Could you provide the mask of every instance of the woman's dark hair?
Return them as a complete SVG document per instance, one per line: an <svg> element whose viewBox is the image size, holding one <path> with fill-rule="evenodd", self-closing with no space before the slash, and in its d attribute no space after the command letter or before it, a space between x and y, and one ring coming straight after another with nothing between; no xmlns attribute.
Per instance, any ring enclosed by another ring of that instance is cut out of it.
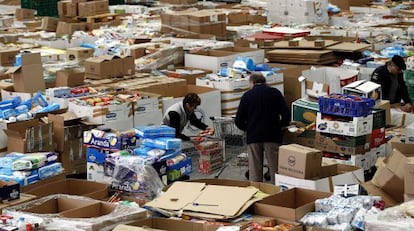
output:
<svg viewBox="0 0 414 231"><path fill-rule="evenodd" d="M201 104L201 100L199 96L197 94L193 93L189 93L184 97L183 102L183 103L185 106L187 102L190 106L199 106Z"/></svg>
<svg viewBox="0 0 414 231"><path fill-rule="evenodd" d="M266 83L266 79L265 78L261 73L255 72L256 73L252 73L249 78L251 78L248 80L254 84L264 84Z"/></svg>

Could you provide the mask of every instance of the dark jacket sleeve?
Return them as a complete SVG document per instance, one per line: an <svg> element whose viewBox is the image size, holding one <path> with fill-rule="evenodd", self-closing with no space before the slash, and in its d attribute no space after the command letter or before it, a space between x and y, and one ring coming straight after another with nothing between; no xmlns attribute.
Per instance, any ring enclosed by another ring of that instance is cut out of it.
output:
<svg viewBox="0 0 414 231"><path fill-rule="evenodd" d="M405 82L403 78L403 77L402 73L399 77L399 81L401 98L403 99L404 103L408 103L412 104L412 101L408 93L408 90Z"/></svg>
<svg viewBox="0 0 414 231"><path fill-rule="evenodd" d="M289 125L291 114L288 106L283 95L281 93L280 96L280 100L279 104L280 106L281 122L280 126L283 127L285 127Z"/></svg>
<svg viewBox="0 0 414 231"><path fill-rule="evenodd" d="M243 131L247 131L247 113L248 115L246 101L242 95L236 115L235 120L235 124L239 129Z"/></svg>
<svg viewBox="0 0 414 231"><path fill-rule="evenodd" d="M209 126L205 124L199 119L198 119L194 113L191 113L189 120L191 125L192 125L198 128L199 129L204 130Z"/></svg>
<svg viewBox="0 0 414 231"><path fill-rule="evenodd" d="M174 111L170 111L168 114L170 118L170 124L168 126L175 128L176 132L176 138L179 138L185 141L187 141L191 139L187 136L181 133L180 128L180 116L178 112Z"/></svg>

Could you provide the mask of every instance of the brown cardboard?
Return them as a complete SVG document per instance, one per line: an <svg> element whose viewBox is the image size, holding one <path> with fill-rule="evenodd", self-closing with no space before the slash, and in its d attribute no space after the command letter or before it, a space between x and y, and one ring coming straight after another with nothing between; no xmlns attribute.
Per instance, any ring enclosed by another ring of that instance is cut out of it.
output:
<svg viewBox="0 0 414 231"><path fill-rule="evenodd" d="M85 31L86 29L86 23L82 22L76 23L71 23L60 21L59 21L57 26L56 33L57 36L67 35L71 35L76 31Z"/></svg>
<svg viewBox="0 0 414 231"><path fill-rule="evenodd" d="M79 17L83 17L92 16L100 14L109 13L109 5L108 1L91 1L89 2L82 2L78 4L78 15Z"/></svg>
<svg viewBox="0 0 414 231"><path fill-rule="evenodd" d="M65 145L67 141L79 139L83 137L83 131L87 129L81 122L80 118L73 113L68 112L68 113L53 115L55 114L48 114L48 121L53 123L54 139L56 143L56 150L60 152L65 152Z"/></svg>
<svg viewBox="0 0 414 231"><path fill-rule="evenodd" d="M85 60L85 73L88 78L97 79L102 79L112 77L113 69L113 68L110 63L111 63L110 60L105 59L101 57L93 57Z"/></svg>
<svg viewBox="0 0 414 231"><path fill-rule="evenodd" d="M54 151L53 136L53 124L49 123L45 124L36 119L24 121L9 124L8 129L4 131L8 137L8 151L11 152L12 151L24 153L42 151Z"/></svg>
<svg viewBox="0 0 414 231"><path fill-rule="evenodd" d="M64 179L66 179L66 175L63 173L61 174L60 174L53 176L50 177L25 186L21 188L21 192L25 193L26 192L33 189L46 184L57 181Z"/></svg>
<svg viewBox="0 0 414 231"><path fill-rule="evenodd" d="M14 67L9 69L7 73L13 74L12 75L15 92L19 92L34 93L40 91L44 91L46 87L45 82L43 78L43 68L41 64L32 64L34 65L29 65Z"/></svg>
<svg viewBox="0 0 414 231"><path fill-rule="evenodd" d="M135 59L141 58L142 57L146 55L145 51L146 49L145 47L141 47L131 46L129 50L130 50L130 55Z"/></svg>
<svg viewBox="0 0 414 231"><path fill-rule="evenodd" d="M335 137L340 135L332 135L327 133L315 132L315 147L318 149L329 152L345 154L350 155L363 154L370 150L370 146L371 134L357 137L353 137L345 136L339 139ZM347 141L346 142L341 139L343 138ZM354 142L354 144L350 143ZM349 142L346 144L344 143Z"/></svg>
<svg viewBox="0 0 414 231"><path fill-rule="evenodd" d="M28 209L22 211L40 214L55 214L74 209L83 207L89 205L93 204L94 202L83 200L79 200L68 198L56 198L45 201L44 203L43 203Z"/></svg>
<svg viewBox="0 0 414 231"><path fill-rule="evenodd" d="M391 155L390 155L386 161L386 167L398 177L401 179L404 179L405 171L405 164L411 161L414 161L414 144L396 143L391 143L393 150Z"/></svg>
<svg viewBox="0 0 414 231"><path fill-rule="evenodd" d="M352 6L366 6L370 5L370 2L372 1L368 0L349 0L349 5Z"/></svg>
<svg viewBox="0 0 414 231"><path fill-rule="evenodd" d="M320 168L322 161L322 152L319 150L295 144L288 145L284 145L279 148L279 160L278 173L284 175L298 178L307 179L311 179L319 176L320 172Z"/></svg>
<svg viewBox="0 0 414 231"><path fill-rule="evenodd" d="M67 60L72 61L82 61L93 56L94 52L94 49L90 48L78 47L75 47L71 48L67 48L66 52L66 56Z"/></svg>
<svg viewBox="0 0 414 231"><path fill-rule="evenodd" d="M122 59L123 65L123 69L121 75L134 75L135 73L135 61L134 57L130 56L123 56Z"/></svg>
<svg viewBox="0 0 414 231"><path fill-rule="evenodd" d="M25 191L25 193L39 197L42 197L55 194L63 194L76 195L88 197L95 199L103 199L108 197L108 185L106 184L95 182L78 179L73 179L67 178L69 179L64 179L40 185L29 190Z"/></svg>
<svg viewBox="0 0 414 231"><path fill-rule="evenodd" d="M314 203L316 199L326 198L332 195L331 193L322 192L297 188L293 188L277 194L267 197L260 201L255 203L253 207L255 214L283 219L290 221L297 221L301 218L307 213L315 210L315 205Z"/></svg>
<svg viewBox="0 0 414 231"><path fill-rule="evenodd" d="M56 87L65 87L63 86L71 87L75 87L79 86L84 85L85 72L80 72L80 71L76 69L65 69L56 72L56 81L55 83Z"/></svg>
<svg viewBox="0 0 414 231"><path fill-rule="evenodd" d="M16 8L15 12L15 16L17 20L30 20L35 18L35 15L36 11L32 9L18 8Z"/></svg>
<svg viewBox="0 0 414 231"><path fill-rule="evenodd" d="M150 231L152 231L152 229L157 230L183 231L202 231L203 229L203 224L189 221L179 220L174 219L156 218L153 218L149 219L145 219L141 220L128 224L128 225L136 227L142 227L151 228Z"/></svg>
<svg viewBox="0 0 414 231"><path fill-rule="evenodd" d="M64 150L59 152L59 159L64 169L67 174L82 174L86 173L87 169L86 162L86 150L87 148L83 146L83 138L79 138L77 139L72 139L65 141L65 144L63 149Z"/></svg>
<svg viewBox="0 0 414 231"><path fill-rule="evenodd" d="M379 187L385 192L391 196L395 201L399 202L403 202L404 186L404 180L400 178L387 168L379 167L371 181L375 186Z"/></svg>
<svg viewBox="0 0 414 231"><path fill-rule="evenodd" d="M280 192L280 187L270 184L260 182L244 181L235 180L227 179L197 179L195 180L191 180L191 182L196 182L205 183L208 185L218 185L229 186L246 187L250 187L248 186L254 187L267 194L272 195L276 194Z"/></svg>
<svg viewBox="0 0 414 231"><path fill-rule="evenodd" d="M337 6L342 10L340 11L349 11L350 7L350 1L346 0L348 1L338 0L329 0L329 4L330 3Z"/></svg>
<svg viewBox="0 0 414 231"><path fill-rule="evenodd" d="M379 103L378 101L374 107L375 108L384 109L386 114L386 125L391 125L391 118L390 107L391 109L390 101L388 100L381 100Z"/></svg>
<svg viewBox="0 0 414 231"><path fill-rule="evenodd" d="M13 65L15 61L16 56L19 52L20 49L14 48L10 48L8 49L0 50L0 65L3 66L13 66Z"/></svg>
<svg viewBox="0 0 414 231"><path fill-rule="evenodd" d="M21 56L21 65L23 66L37 64L42 64L41 58L41 54L39 53L22 53Z"/></svg>
<svg viewBox="0 0 414 231"><path fill-rule="evenodd" d="M298 79L302 74L302 71L310 69L311 65L298 65L280 64L276 64L270 63L269 65L273 67L280 68L281 68L281 72L283 73L284 85L284 93L285 99L290 108L292 103L293 102L301 97L301 85Z"/></svg>
<svg viewBox="0 0 414 231"><path fill-rule="evenodd" d="M82 209L65 211L61 214L62 217L73 218L91 218L103 216L113 212L117 205L109 203L105 203L103 202L101 203L97 203L89 205L82 207Z"/></svg>
<svg viewBox="0 0 414 231"><path fill-rule="evenodd" d="M398 202L393 199L390 195L385 192L380 188L376 186L370 181L369 182L363 183L361 184L368 193L368 195L375 196L381 196L382 200L385 202L385 206L387 207L391 207L396 205L399 204Z"/></svg>
<svg viewBox="0 0 414 231"><path fill-rule="evenodd" d="M59 1L58 3L57 1L58 7L58 14L60 18L72 17L76 17L78 14L78 7L77 3L70 1Z"/></svg>
<svg viewBox="0 0 414 231"><path fill-rule="evenodd" d="M56 32L57 28L57 27L59 20L58 18L48 17L44 17L42 20L41 29L50 32Z"/></svg>
<svg viewBox="0 0 414 231"><path fill-rule="evenodd" d="M410 162L411 163L406 163L405 166L404 171L405 169L404 180L404 193L407 194L413 195L414 193L414 163Z"/></svg>

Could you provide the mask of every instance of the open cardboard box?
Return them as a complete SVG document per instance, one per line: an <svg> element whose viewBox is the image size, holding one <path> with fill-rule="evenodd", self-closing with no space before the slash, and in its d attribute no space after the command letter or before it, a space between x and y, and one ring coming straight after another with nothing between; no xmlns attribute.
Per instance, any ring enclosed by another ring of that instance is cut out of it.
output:
<svg viewBox="0 0 414 231"><path fill-rule="evenodd" d="M26 193L32 195L40 197L56 194L63 194L76 195L88 197L95 199L102 199L107 198L108 194L108 185L101 183L89 181L78 179L69 179L69 178L41 185L30 190L26 191Z"/></svg>
<svg viewBox="0 0 414 231"><path fill-rule="evenodd" d="M105 228L109 230L120 223L129 223L136 220L143 219L147 216L145 209L129 207L119 204L114 204L84 197L59 194L45 197L18 205L3 209L3 213L16 217L31 215L30 216L40 219L48 218L47 229L60 229L63 227L69 227L81 230L101 230Z"/></svg>
<svg viewBox="0 0 414 231"><path fill-rule="evenodd" d="M277 194L267 197L260 201L255 203L253 207L255 214L260 215L273 217L290 221L297 221L303 217L306 213L311 212L315 210L315 200L318 199L330 197L333 194L329 193L297 188L293 188Z"/></svg>

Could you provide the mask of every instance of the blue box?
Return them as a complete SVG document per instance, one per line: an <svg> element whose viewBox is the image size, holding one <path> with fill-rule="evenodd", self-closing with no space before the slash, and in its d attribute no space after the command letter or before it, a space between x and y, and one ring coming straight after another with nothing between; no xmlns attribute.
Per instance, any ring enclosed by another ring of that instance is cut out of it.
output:
<svg viewBox="0 0 414 231"><path fill-rule="evenodd" d="M115 151L126 150L124 149L129 149L133 150L136 146L136 142L137 138L136 139L135 133L117 132L116 131L108 132L101 131L99 132L104 133L99 136L96 136L96 133L92 130L88 131L85 131L83 135L84 144L89 147L93 147Z"/></svg>
<svg viewBox="0 0 414 231"><path fill-rule="evenodd" d="M190 175L192 172L192 159L191 157L187 157L185 160L181 161L176 164L169 166L167 166L167 177L168 181L173 181L178 179L185 175Z"/></svg>
<svg viewBox="0 0 414 231"><path fill-rule="evenodd" d="M103 165L105 161L107 154L113 153L112 152L108 150L91 147L88 147L86 150L87 162L90 162L99 164Z"/></svg>

